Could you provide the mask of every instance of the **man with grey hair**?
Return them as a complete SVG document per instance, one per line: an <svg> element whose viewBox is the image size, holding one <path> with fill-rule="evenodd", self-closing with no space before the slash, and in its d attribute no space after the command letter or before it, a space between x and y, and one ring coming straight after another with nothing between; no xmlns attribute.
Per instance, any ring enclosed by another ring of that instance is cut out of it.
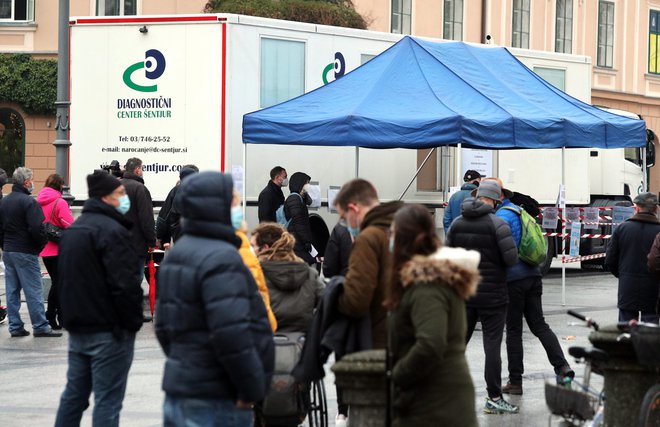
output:
<svg viewBox="0 0 660 427"><path fill-rule="evenodd" d="M660 222L658 218L658 198L654 193L640 193L633 201L635 214L614 229L607 250L605 263L612 274L619 279L618 284L618 297L619 321L626 322L633 320L639 320L659 324L659 317L655 309L656 302L658 298L658 279L647 269L647 258L656 236L660 231Z"/></svg>
<svg viewBox="0 0 660 427"><path fill-rule="evenodd" d="M45 315L42 281L39 260L39 254L47 241L42 233L42 224L45 218L42 209L36 200L29 195L34 191L33 171L24 167L19 167L14 171L12 192L0 201L0 246L4 252L6 297L9 320L9 332L12 337L24 337L31 334L25 329L19 313L21 305L20 292L24 292L35 337L60 337L62 333L52 331Z"/></svg>

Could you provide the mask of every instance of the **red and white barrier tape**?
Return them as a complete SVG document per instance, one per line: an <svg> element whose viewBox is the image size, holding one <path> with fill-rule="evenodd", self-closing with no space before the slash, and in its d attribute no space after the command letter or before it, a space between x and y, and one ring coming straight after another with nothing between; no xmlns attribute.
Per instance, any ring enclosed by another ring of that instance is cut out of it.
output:
<svg viewBox="0 0 660 427"><path fill-rule="evenodd" d="M570 258L562 257L561 263L570 263L596 259L605 257L607 253L603 253L599 254L589 255L583 256Z"/></svg>
<svg viewBox="0 0 660 427"><path fill-rule="evenodd" d="M603 239L607 239L611 238L612 234L581 234L580 238L586 238ZM544 236L549 237L570 237L570 233L546 232L548 233L543 233Z"/></svg>

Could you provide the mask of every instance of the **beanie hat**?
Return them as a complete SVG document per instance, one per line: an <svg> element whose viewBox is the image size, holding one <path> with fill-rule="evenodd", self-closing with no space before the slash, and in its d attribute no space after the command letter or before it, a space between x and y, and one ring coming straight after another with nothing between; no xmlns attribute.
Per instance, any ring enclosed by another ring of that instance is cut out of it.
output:
<svg viewBox="0 0 660 427"><path fill-rule="evenodd" d="M110 194L117 188L123 184L115 177L102 170L95 170L93 174L87 175L88 195L91 198L101 198Z"/></svg>
<svg viewBox="0 0 660 427"><path fill-rule="evenodd" d="M193 174L198 173L198 171L190 167L186 167L180 170L179 176L180 180L183 180L184 178Z"/></svg>
<svg viewBox="0 0 660 427"><path fill-rule="evenodd" d="M502 190L500 186L496 181L492 180L486 180L481 182L478 188L472 191L472 195L475 197L485 197L497 201L501 201Z"/></svg>

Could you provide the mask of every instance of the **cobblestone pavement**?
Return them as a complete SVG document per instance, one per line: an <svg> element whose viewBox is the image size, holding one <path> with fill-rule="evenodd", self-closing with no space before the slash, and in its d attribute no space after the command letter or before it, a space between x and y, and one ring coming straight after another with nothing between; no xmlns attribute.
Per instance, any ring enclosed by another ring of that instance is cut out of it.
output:
<svg viewBox="0 0 660 427"><path fill-rule="evenodd" d="M67 336L60 338L10 338L5 323L0 328L0 424L10 427L21 426L37 427L52 425L57 408L60 394L64 388L67 363ZM611 275L594 271L589 272L569 271L567 277L567 306L561 306L561 276L554 269L544 281L544 306L547 320L557 335L565 352L570 345L588 345L588 328L570 324L574 321L564 313L570 308L586 313L603 323L616 323L616 280ZM479 421L482 426L548 426L548 413L544 398L544 381L554 380L552 369L539 342L527 329L524 333L525 359L524 396L510 398L511 402L521 405L520 415L484 415L482 409L486 394L483 373L484 362L480 331L476 330L468 347L467 356L476 389L476 403L479 415ZM152 323L147 323L138 334L135 349L135 354L121 416L121 426L161 426L163 393L160 389L164 358L154 334ZM328 397L330 426L334 426L336 395L329 363L326 367L328 374L325 380ZM83 426L91 426L90 407L83 418ZM503 344L503 381L506 381L506 353ZM4 305L4 278L0 275L0 296ZM24 321L28 319L26 307L23 303L22 314ZM579 377L582 372L581 366L574 366Z"/></svg>

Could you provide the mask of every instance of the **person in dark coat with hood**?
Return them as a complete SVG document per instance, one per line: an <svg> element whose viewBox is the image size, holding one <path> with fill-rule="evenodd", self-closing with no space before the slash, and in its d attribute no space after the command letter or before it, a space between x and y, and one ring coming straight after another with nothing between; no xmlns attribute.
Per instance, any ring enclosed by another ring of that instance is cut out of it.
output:
<svg viewBox="0 0 660 427"><path fill-rule="evenodd" d="M122 181L130 201L130 208L125 217L133 224L131 232L131 240L134 246L134 249L140 258L138 268L143 269L147 258L148 250L155 247L156 243L156 236L153 204L150 192L144 184L143 173L143 166L142 161L137 157L128 159Z"/></svg>
<svg viewBox="0 0 660 427"><path fill-rule="evenodd" d="M185 178L200 171L197 166L190 164L182 167L179 176L179 180L173 188L169 192L156 220L156 236L159 241L162 248L173 241L175 242L180 236L180 221L181 215L174 207L174 201L181 182Z"/></svg>
<svg viewBox="0 0 660 427"><path fill-rule="evenodd" d="M89 405L89 396L93 391L95 399L93 425L117 426L127 383L128 374L133 359L135 335L142 325L142 310L143 292L136 279L140 273L135 267L137 256L130 242L129 231L131 225L125 218L129 203L124 187L118 179L101 170L87 176L89 199L85 202L81 216L63 234L59 246L58 264L62 326L69 331L69 362L66 387L61 397L55 425L59 427L79 425L84 411Z"/></svg>
<svg viewBox="0 0 660 427"><path fill-rule="evenodd" d="M481 255L479 270L482 277L475 296L467 301L466 306L468 327L467 338L468 343L477 324L481 320L485 357L485 377L488 395L484 409L485 413L518 413L519 408L503 399L501 385L501 346L506 318L508 300L507 279L507 268L514 266L518 261L518 251L510 229L506 222L495 215L495 208L501 199L502 193L501 187L495 180L482 181L474 196L465 200L462 205L462 215L453 222L446 237L446 246L477 250Z"/></svg>
<svg viewBox="0 0 660 427"><path fill-rule="evenodd" d="M256 252L266 279L271 306L278 323L278 332L306 332L311 321L314 310L323 293L324 285L316 270L308 265L293 252L295 240L281 225L274 223L263 223L252 232L252 245Z"/></svg>
<svg viewBox="0 0 660 427"><path fill-rule="evenodd" d="M265 187L258 196L258 216L259 222L277 222L276 211L284 204L285 198L281 187L286 187L288 184L287 172L282 166L275 166L270 172L270 179Z"/></svg>
<svg viewBox="0 0 660 427"><path fill-rule="evenodd" d="M288 232L292 234L295 238L296 242L294 249L295 254L302 259L308 264L313 265L316 261L315 257L311 255L312 245L312 234L308 210L307 206L311 204L312 200L308 193L308 187L311 177L303 172L296 172L291 177L289 181L290 194L287 198L284 204L284 211L286 219L290 221L288 225Z"/></svg>
<svg viewBox="0 0 660 427"><path fill-rule="evenodd" d="M658 278L647 269L647 258L656 237L660 231L660 222L658 218L658 197L652 193L641 193L633 199L635 214L623 223L617 226L614 230L607 249L605 263L612 274L618 278L618 296L619 322L627 322L634 319L659 324L659 317L655 307L658 297Z"/></svg>
<svg viewBox="0 0 660 427"><path fill-rule="evenodd" d="M159 269L159 298L156 305L156 335L167 358L162 385L166 396L164 406L164 425L183 425L194 420L200 425L248 427L252 425L252 405L265 397L274 367L273 338L264 303L253 277L238 252L241 242L232 225L231 211L233 182L230 175L214 172L203 172L184 179L174 203L182 216L182 236L168 253Z"/></svg>

